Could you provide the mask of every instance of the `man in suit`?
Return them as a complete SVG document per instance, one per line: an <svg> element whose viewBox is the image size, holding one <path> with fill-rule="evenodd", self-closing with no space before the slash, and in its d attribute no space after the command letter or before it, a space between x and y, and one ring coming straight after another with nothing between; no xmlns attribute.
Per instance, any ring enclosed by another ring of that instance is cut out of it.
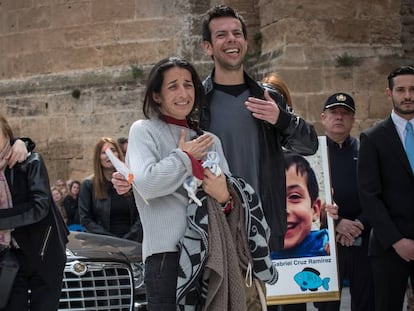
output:
<svg viewBox="0 0 414 311"><path fill-rule="evenodd" d="M404 66L396 69L389 74L386 93L393 107L390 117L380 122L375 126L360 134L360 150L358 164L359 191L362 208L372 227L370 238L369 253L374 280L375 306L376 311L402 310L408 277L414 283L414 158L411 164L409 159L414 157L414 146L411 146L410 138L412 134L408 128L414 125L414 67Z"/></svg>

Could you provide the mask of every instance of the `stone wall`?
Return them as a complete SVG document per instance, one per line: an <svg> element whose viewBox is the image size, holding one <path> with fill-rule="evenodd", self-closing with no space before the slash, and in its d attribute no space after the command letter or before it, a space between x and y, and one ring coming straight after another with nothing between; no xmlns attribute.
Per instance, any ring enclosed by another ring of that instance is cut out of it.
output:
<svg viewBox="0 0 414 311"><path fill-rule="evenodd" d="M174 54L184 56L195 64L201 76L205 76L211 68L211 63L200 47L200 17L215 1L183 0L39 0L2 0L0 6L0 111L6 114L16 130L16 135L32 137L46 160L52 181L58 178L83 178L92 172L91 156L94 144L99 136L127 136L130 123L142 117L141 107L145 78L152 64L162 58ZM316 3L310 0L229 0L220 2L234 7L245 17L248 25L250 51L247 64L250 72L258 79L268 72L277 70L287 82L293 94L295 111L314 124L320 132L319 115L323 102L330 93L341 90L353 94L357 103L357 124L354 131L355 135L389 113L390 109L384 94L386 73L401 63L413 63L413 0L341 1L330 0ZM338 59L347 55L354 63L350 66L338 66Z"/></svg>
<svg viewBox="0 0 414 311"><path fill-rule="evenodd" d="M401 64L414 63L413 37L413 1L394 1L388 0L366 1L328 1L316 6L313 0L289 1L261 1L260 12L261 32L263 36L262 55L258 63L254 65L258 79L270 71L276 71L284 78L293 93L294 107L299 114L315 125L319 132L323 133L320 121L320 113L326 98L334 92L342 91L353 95L357 105L356 120L353 134L358 135L360 131L370 126L377 120L386 116L392 108L385 98L386 78L390 70Z"/></svg>

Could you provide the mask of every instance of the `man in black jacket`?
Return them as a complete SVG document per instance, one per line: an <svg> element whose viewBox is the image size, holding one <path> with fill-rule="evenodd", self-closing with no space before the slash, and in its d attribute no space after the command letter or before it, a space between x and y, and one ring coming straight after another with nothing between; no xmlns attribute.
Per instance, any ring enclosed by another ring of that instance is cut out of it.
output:
<svg viewBox="0 0 414 311"><path fill-rule="evenodd" d="M221 139L225 155L230 167L232 174L243 178L254 188L261 198L266 219L271 229L271 235L269 245L272 251L283 249L283 242L286 229L286 216L285 173L282 147L292 150L303 155L310 155L315 153L318 147L317 135L313 127L288 109L282 96L276 92L264 92L263 88L244 71L243 62L247 49L247 34L245 22L241 16L230 7L219 5L209 10L203 19L202 28L204 50L214 61L214 69L204 82L208 102L201 108L201 127L214 133Z"/></svg>
<svg viewBox="0 0 414 311"><path fill-rule="evenodd" d="M283 243L286 230L286 184L283 152L282 147L292 150L303 155L310 155L316 153L318 146L317 135L312 125L308 124L288 109L286 103L280 93L266 91L244 71L243 61L247 51L247 30L243 17L229 7L222 5L217 5L208 11L205 15L202 22L202 31L204 51L214 60L214 68L212 72L203 83L205 88L207 99L205 104L201 109L201 127L217 135L221 140L224 152L232 174L243 178L255 189L261 200L265 217L271 230L269 246L272 251L277 251L283 249ZM256 294L246 287L247 305L248 310L260 309Z"/></svg>

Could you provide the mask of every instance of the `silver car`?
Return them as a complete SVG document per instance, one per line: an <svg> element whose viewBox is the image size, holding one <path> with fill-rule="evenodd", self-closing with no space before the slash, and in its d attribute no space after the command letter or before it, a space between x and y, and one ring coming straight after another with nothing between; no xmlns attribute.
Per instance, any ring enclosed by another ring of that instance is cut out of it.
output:
<svg viewBox="0 0 414 311"><path fill-rule="evenodd" d="M82 310L131 311L146 310L144 278L144 267L142 260L141 244L128 240L102 235L71 231L67 248L67 262L65 268L59 310L84 311Z"/></svg>

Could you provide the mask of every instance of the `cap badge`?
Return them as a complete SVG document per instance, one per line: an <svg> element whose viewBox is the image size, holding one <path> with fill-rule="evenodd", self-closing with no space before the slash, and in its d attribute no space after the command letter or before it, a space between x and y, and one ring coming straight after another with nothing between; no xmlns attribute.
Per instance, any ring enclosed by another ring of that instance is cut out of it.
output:
<svg viewBox="0 0 414 311"><path fill-rule="evenodd" d="M336 96L336 100L338 101L345 102L347 98L346 97L345 95L341 94L340 94Z"/></svg>

